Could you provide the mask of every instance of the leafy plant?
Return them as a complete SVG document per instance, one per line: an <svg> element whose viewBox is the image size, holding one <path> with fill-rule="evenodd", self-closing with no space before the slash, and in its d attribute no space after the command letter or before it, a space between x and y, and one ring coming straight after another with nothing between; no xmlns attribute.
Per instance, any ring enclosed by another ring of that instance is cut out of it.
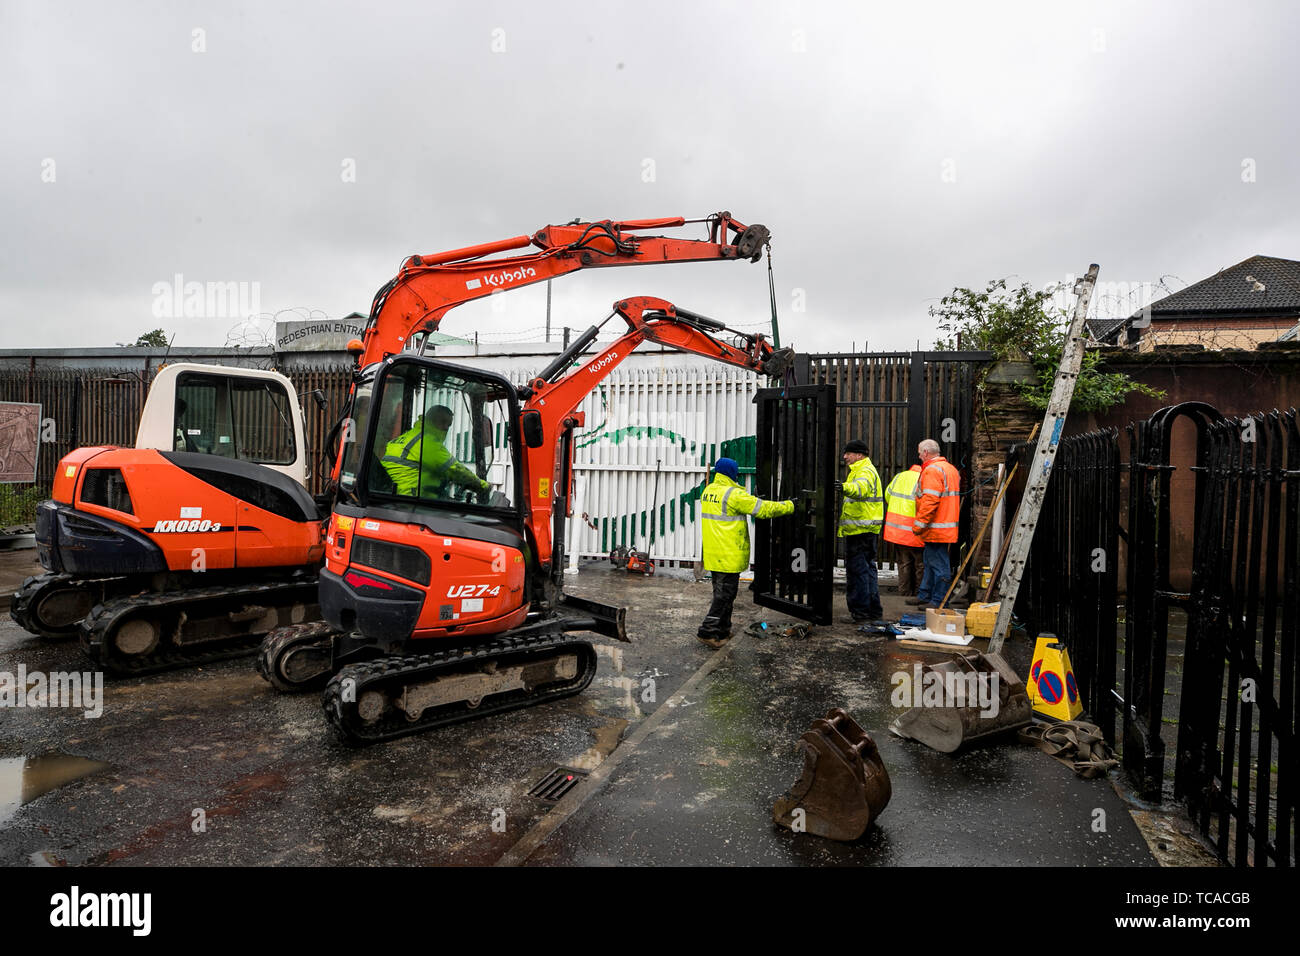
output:
<svg viewBox="0 0 1300 956"><path fill-rule="evenodd" d="M14 484L0 484L0 528L31 524L35 522L36 510L40 502L48 497L48 491L35 484L19 490Z"/></svg>
<svg viewBox="0 0 1300 956"><path fill-rule="evenodd" d="M167 339L166 332L162 329L156 329L139 336L134 344L136 346L159 347L167 347L169 343Z"/></svg>
<svg viewBox="0 0 1300 956"><path fill-rule="evenodd" d="M966 348L992 352L998 360L1028 361L1034 367L1035 381L1015 385L1031 408L1047 409L1069 329L1070 315L1049 303L1060 287L1033 290L1027 283L1008 291L1006 278L990 281L983 293L959 286L928 311L939 320L937 328L948 336L935 343L937 349ZM1101 353L1086 350L1071 404L1072 411L1101 412L1124 402L1130 392L1160 398L1165 393L1133 380L1123 372L1105 372L1100 369ZM982 392L987 369L976 387Z"/></svg>

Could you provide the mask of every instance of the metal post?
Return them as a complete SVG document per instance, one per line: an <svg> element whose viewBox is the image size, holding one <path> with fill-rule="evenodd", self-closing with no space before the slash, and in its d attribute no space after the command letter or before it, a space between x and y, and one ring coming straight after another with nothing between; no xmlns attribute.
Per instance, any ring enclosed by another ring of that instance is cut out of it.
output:
<svg viewBox="0 0 1300 956"><path fill-rule="evenodd" d="M925 437L926 421L926 364L924 353L918 351L912 353L910 367L909 394L908 435L909 444L905 461L910 462L916 457L916 448Z"/></svg>

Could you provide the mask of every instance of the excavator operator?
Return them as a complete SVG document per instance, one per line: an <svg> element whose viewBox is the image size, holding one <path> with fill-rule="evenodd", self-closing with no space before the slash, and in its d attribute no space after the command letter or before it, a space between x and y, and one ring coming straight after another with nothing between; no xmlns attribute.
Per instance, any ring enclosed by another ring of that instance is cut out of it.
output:
<svg viewBox="0 0 1300 956"><path fill-rule="evenodd" d="M444 444L454 417L452 410L445 405L436 405L429 410L429 414L418 419L411 428L386 444L382 464L392 479L397 493L404 496L452 500L450 485L454 484L484 494L490 492L490 485L457 460Z"/></svg>

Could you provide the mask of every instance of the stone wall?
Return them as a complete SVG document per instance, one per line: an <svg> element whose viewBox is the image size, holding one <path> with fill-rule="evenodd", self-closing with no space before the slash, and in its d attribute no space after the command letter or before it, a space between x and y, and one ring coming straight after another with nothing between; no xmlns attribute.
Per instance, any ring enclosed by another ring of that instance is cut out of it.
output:
<svg viewBox="0 0 1300 956"><path fill-rule="evenodd" d="M1028 376L1029 368L1003 363L992 368L977 396L975 412L975 448L973 466L975 485L972 496L972 540L984 522L998 490L997 479L998 465L1005 463L1008 449L1014 444L1028 439L1035 425L1041 423L1043 412L1030 408L1020 395L1013 382ZM980 569L990 562L992 530L991 524L967 568L967 576L977 579ZM1017 475L1017 483L1006 493L1009 501L1005 532L1010 533L1011 507L1018 498L1024 482Z"/></svg>

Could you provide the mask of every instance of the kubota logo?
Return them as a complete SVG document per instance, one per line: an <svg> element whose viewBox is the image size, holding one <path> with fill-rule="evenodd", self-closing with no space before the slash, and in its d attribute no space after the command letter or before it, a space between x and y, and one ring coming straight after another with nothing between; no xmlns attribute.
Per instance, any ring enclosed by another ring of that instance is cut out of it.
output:
<svg viewBox="0 0 1300 956"><path fill-rule="evenodd" d="M494 287L499 287L507 284L536 276L536 270L530 267L522 267L514 270L485 275L478 279L466 280L467 289L478 289L484 284Z"/></svg>
<svg viewBox="0 0 1300 956"><path fill-rule="evenodd" d="M615 361L618 357L618 352L613 352L608 355L597 362L589 366L588 370L593 373L599 372L601 369Z"/></svg>

